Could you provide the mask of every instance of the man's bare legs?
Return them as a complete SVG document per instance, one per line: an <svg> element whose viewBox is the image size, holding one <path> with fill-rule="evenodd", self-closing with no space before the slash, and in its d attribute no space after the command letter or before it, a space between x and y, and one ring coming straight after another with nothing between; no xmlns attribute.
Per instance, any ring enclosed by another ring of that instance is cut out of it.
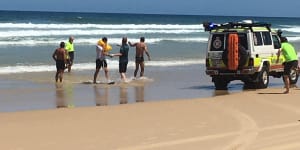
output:
<svg viewBox="0 0 300 150"><path fill-rule="evenodd" d="M141 68L140 77L143 77L144 75L144 62L143 62L141 63L140 64Z"/></svg>
<svg viewBox="0 0 300 150"><path fill-rule="evenodd" d="M139 69L139 66L141 68L140 75L140 77L143 77L144 75L144 62L140 63L136 63L136 68L134 72L134 76L135 78Z"/></svg>
<svg viewBox="0 0 300 150"><path fill-rule="evenodd" d="M135 62L137 63L135 63L136 65L134 73L134 78L136 78L137 73L139 69L139 63Z"/></svg>
<svg viewBox="0 0 300 150"><path fill-rule="evenodd" d="M96 69L94 74L94 78L93 83L96 83L96 80L100 69Z"/></svg>
<svg viewBox="0 0 300 150"><path fill-rule="evenodd" d="M59 72L57 70L55 77L55 81L58 82L58 80Z"/></svg>
<svg viewBox="0 0 300 150"><path fill-rule="evenodd" d="M58 82L58 78L61 83L63 79L63 74L64 70L58 70L56 73L55 77L55 81Z"/></svg>
<svg viewBox="0 0 300 150"><path fill-rule="evenodd" d="M105 75L105 79L106 77L107 82L111 82L109 80L108 68L106 66L104 69Z"/></svg>
<svg viewBox="0 0 300 150"><path fill-rule="evenodd" d="M288 75L284 75L284 79L286 91L284 92L285 94L289 93L290 83L289 76Z"/></svg>
<svg viewBox="0 0 300 150"><path fill-rule="evenodd" d="M68 72L71 72L71 68L72 64L68 64L67 66ZM70 63L72 63L71 61Z"/></svg>
<svg viewBox="0 0 300 150"><path fill-rule="evenodd" d="M99 74L100 69L96 69L95 73L94 74L94 78L93 83L96 83L98 74ZM109 81L110 83L109 79L108 70L107 66L105 69L104 67L105 77L108 83Z"/></svg>

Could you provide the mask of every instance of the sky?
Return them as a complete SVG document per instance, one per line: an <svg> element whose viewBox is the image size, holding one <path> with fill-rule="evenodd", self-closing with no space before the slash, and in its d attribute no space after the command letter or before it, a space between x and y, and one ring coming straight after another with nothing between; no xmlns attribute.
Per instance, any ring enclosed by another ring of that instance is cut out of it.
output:
<svg viewBox="0 0 300 150"><path fill-rule="evenodd" d="M0 0L0 10L42 11L77 12L89 12L112 13L128 13L151 14L173 14L196 15L211 15L234 16L255 16L278 17L300 17L300 0L286 0L284 1L274 0L207 0Z"/></svg>

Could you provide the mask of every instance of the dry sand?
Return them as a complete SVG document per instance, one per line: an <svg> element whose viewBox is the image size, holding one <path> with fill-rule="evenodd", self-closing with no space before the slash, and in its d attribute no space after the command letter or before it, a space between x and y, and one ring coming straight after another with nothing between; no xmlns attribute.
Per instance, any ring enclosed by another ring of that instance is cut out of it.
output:
<svg viewBox="0 0 300 150"><path fill-rule="evenodd" d="M281 94L284 89L280 88L267 89L237 93L228 95L201 99L176 100L130 104L113 106L76 108L66 108L50 110L18 112L8 113L0 113L0 150L7 150L120 150L200 150L296 150L300 150L300 98L299 100L300 90L292 89L290 94Z"/></svg>

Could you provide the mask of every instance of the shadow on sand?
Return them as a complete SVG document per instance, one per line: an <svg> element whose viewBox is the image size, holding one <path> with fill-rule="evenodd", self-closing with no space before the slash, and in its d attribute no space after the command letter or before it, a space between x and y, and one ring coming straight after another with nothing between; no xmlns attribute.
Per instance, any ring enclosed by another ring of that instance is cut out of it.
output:
<svg viewBox="0 0 300 150"><path fill-rule="evenodd" d="M261 93L257 93L260 94L287 94L283 92L259 92Z"/></svg>

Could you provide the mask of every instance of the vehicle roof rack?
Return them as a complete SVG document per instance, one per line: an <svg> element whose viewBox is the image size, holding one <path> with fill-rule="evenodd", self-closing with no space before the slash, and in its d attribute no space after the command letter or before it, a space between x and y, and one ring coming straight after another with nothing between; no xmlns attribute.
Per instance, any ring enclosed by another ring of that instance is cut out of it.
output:
<svg viewBox="0 0 300 150"><path fill-rule="evenodd" d="M215 24L211 22L203 22L203 26L205 30L205 31L209 31L217 29L228 29L244 27L250 28L252 31L252 27L266 27L270 32L271 30L271 24L265 23L251 23L235 22L230 22L222 24Z"/></svg>

